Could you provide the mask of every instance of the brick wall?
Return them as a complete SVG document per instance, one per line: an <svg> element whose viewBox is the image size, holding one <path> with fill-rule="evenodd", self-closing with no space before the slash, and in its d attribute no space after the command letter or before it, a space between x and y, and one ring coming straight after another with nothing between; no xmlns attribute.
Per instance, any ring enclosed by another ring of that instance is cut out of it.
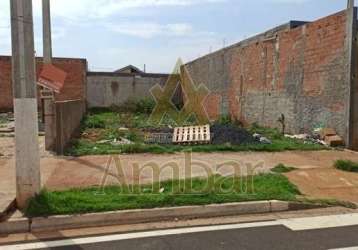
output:
<svg viewBox="0 0 358 250"><path fill-rule="evenodd" d="M212 119L218 118L222 114L229 114L247 124L256 122L261 125L271 127L281 127L277 121L281 114L285 114L288 132L294 133L311 132L315 127L324 126L335 128L339 134L345 137L346 133L347 109L346 99L349 95L348 82L348 57L346 37L346 12L344 11L310 23L296 22L291 22L219 51L200 58L186 65L196 84L203 83L212 91L206 102L206 108Z"/></svg>
<svg viewBox="0 0 358 250"><path fill-rule="evenodd" d="M12 89L11 78L11 58L9 57L0 57L0 112L5 111L12 110L13 106L13 98L12 93L13 93Z"/></svg>
<svg viewBox="0 0 358 250"><path fill-rule="evenodd" d="M71 100L75 100L79 99L84 100L86 99L86 84L87 62L85 59L54 58L53 64L67 73L67 79L66 77L64 88L61 94L56 94L56 100L59 101ZM0 56L0 111L12 110L13 106L12 85L11 78L11 57L7 56ZM36 63L37 75L39 75L42 69L42 58L36 58Z"/></svg>

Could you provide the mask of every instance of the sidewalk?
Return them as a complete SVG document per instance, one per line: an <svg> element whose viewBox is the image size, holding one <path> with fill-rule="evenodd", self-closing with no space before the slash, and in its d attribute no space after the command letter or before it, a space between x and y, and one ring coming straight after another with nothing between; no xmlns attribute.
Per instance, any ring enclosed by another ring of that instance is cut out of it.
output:
<svg viewBox="0 0 358 250"><path fill-rule="evenodd" d="M288 178L299 187L303 194L313 198L328 198L344 200L358 203L358 174L342 172L332 168L334 161L338 159L349 159L354 161L358 161L358 153L343 151L325 151L305 152L294 151L290 152L268 153L251 152L229 153L193 153L193 161L203 161L210 164L213 169L215 165L226 161L235 160L245 163L251 163L255 165L259 162L264 162L262 170L266 171L278 164L283 163L300 169L287 174ZM47 157L41 158L42 185L50 190L59 190L77 187L99 186L105 172L105 166L110 156L87 156L75 158L69 157L65 158ZM128 183L133 182L132 169L133 163L137 163L141 166L149 162L155 162L161 166L170 161L175 161L179 163L181 170L184 168L184 154L159 155L147 154L135 154L133 155L120 155ZM0 158L0 200L10 200L14 198L16 193L15 184L15 169L14 158ZM141 176L141 183L149 183L152 179L152 173L148 167ZM205 176L205 172L201 169L193 166L193 176ZM171 169L167 168L161 174L161 179L167 179L171 177ZM231 167L225 168L220 171L221 175L231 173ZM108 178L107 184L118 184L117 178ZM114 164L110 171L110 175L115 176L116 172Z"/></svg>

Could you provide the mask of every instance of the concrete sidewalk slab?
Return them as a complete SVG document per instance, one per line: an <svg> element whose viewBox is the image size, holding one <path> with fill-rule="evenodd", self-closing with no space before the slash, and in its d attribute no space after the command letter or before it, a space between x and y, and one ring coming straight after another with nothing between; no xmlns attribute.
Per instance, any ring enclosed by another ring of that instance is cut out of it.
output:
<svg viewBox="0 0 358 250"><path fill-rule="evenodd" d="M346 172L332 168L321 168L319 169L302 169L291 172L286 174L290 181L299 187L300 191L305 195L311 198L330 199L335 199L343 201L347 201L352 202L358 204L358 174L354 173Z"/></svg>
<svg viewBox="0 0 358 250"><path fill-rule="evenodd" d="M342 172L338 172L332 168L334 161L338 159L346 159L354 161L358 161L358 153L347 151L310 151L306 152L296 151L288 151L275 153L261 152L213 153L192 153L193 161L202 161L208 163L213 170L218 164L229 161L234 160L243 164L250 163L254 165L260 162L263 163L262 171L267 171L279 163L281 163L301 169L288 175L291 180L301 189L303 193L314 196L316 194L321 195L325 189L327 194L324 198L336 198L341 197L348 201L357 202L356 188L357 184L352 174L348 175L352 177L344 177L346 174ZM55 157L49 157L44 155L41 159L42 185L50 190L61 190L70 188L94 186L100 185L102 179L106 169L106 164L110 156L100 156L66 157L61 158ZM128 183L133 182L132 168L134 163L141 165L150 162L155 162L161 166L169 162L177 162L180 166L181 172L184 167L184 155L180 153L175 154L142 154L122 155L120 156ZM0 191L4 198L10 200L16 195L15 180L15 163L13 158L5 157L0 157ZM151 169L147 169L141 176L141 183L147 183L152 181L152 177ZM115 168L112 166L107 184L118 184ZM312 181L307 175L322 175L325 173L332 176L329 181L324 181L325 178L316 178ZM328 188L336 187L349 188L349 192L344 191L344 195L337 195L337 193ZM207 174L201 169L194 166L193 173L193 177L198 176L204 176ZM167 168L161 175L161 179L167 179L172 177L171 169ZM221 168L220 174L231 174L232 168ZM316 184L318 188L311 188L312 183ZM320 190L320 192L316 191L311 193L309 190ZM342 177L344 180L336 183ZM344 186L345 180L349 181ZM354 185L351 189L349 185Z"/></svg>

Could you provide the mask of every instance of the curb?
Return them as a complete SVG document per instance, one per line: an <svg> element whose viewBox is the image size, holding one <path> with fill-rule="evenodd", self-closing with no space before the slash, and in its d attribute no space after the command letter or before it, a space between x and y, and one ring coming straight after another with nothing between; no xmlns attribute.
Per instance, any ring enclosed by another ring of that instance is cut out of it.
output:
<svg viewBox="0 0 358 250"><path fill-rule="evenodd" d="M219 204L196 206L191 206L164 208L128 210L111 212L85 214L81 215L65 215L45 217L38 217L30 219L25 218L15 219L0 223L0 234L51 231L71 229L117 225L125 225L141 223L156 222L174 220L191 219L238 215L277 212L313 208L317 208L317 205L312 206L306 204L294 203L283 201L272 200L270 201L246 202L237 203Z"/></svg>

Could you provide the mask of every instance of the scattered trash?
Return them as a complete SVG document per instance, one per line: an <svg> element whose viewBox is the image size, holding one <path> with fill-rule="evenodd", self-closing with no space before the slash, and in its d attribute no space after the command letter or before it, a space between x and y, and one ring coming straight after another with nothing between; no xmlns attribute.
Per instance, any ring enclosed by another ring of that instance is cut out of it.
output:
<svg viewBox="0 0 358 250"><path fill-rule="evenodd" d="M121 145L128 145L133 144L133 142L125 138L121 137L119 140L115 139L114 140L114 141L110 143L110 144L114 146Z"/></svg>
<svg viewBox="0 0 358 250"><path fill-rule="evenodd" d="M119 129L118 127L118 131L129 131L129 129L124 127L120 127Z"/></svg>
<svg viewBox="0 0 358 250"><path fill-rule="evenodd" d="M258 142L264 144L272 144L272 141L265 137L260 134L256 133L254 135L253 133L253 138Z"/></svg>
<svg viewBox="0 0 358 250"><path fill-rule="evenodd" d="M272 143L269 139L265 137L261 137L260 139L260 143L265 144L272 144Z"/></svg>
<svg viewBox="0 0 358 250"><path fill-rule="evenodd" d="M311 143L316 144L333 147L344 146L344 142L342 138L341 137L337 135L336 131L332 128L317 128L313 131L312 135L306 134L290 135L286 134L285 137L287 138L303 140L305 144Z"/></svg>
<svg viewBox="0 0 358 250"><path fill-rule="evenodd" d="M162 187L159 191L159 193L164 193L165 189L163 188Z"/></svg>
<svg viewBox="0 0 358 250"><path fill-rule="evenodd" d="M311 137L307 134L305 134L291 135L285 134L285 137L293 139L306 140L310 138Z"/></svg>
<svg viewBox="0 0 358 250"><path fill-rule="evenodd" d="M255 133L254 135L253 133L253 138L258 141L260 141L260 138L263 136L261 134Z"/></svg>

